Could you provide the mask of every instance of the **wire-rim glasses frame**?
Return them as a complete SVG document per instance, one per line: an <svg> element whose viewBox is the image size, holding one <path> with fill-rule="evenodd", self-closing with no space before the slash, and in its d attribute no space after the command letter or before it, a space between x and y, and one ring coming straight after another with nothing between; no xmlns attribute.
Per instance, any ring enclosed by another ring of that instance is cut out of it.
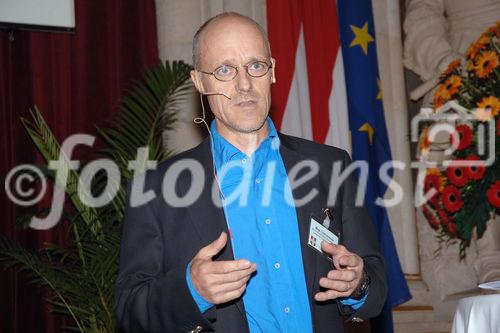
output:
<svg viewBox="0 0 500 333"><path fill-rule="evenodd" d="M273 66L265 61L253 61L245 65L239 66L234 66L226 64L217 67L214 71L210 72L204 71L197 69L196 70L201 73L214 76L218 80L224 82L232 81L239 73L239 68L243 67L249 76L256 78L265 76ZM221 72L224 70L230 70L226 73ZM252 67L255 66L256 65L259 67Z"/></svg>

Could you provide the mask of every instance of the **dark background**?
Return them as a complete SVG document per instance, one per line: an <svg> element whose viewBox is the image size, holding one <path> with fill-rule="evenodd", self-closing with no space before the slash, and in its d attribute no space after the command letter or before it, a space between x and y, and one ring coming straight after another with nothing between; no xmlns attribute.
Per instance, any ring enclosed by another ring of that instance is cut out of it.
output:
<svg viewBox="0 0 500 333"><path fill-rule="evenodd" d="M43 163L42 159L22 126L20 117L29 117L29 110L36 104L60 143L70 135L78 133L96 134L95 126L104 126L118 110L119 102L124 91L131 83L131 78L139 78L145 68L155 65L158 60L155 8L153 0L75 0L76 30L75 34L16 31L0 31L0 149L1 153L0 172L3 180L12 168L22 163ZM49 314L49 305L42 299L49 294L27 284L22 274L11 269L0 273L0 332L58 332L64 323L64 317ZM23 208L12 204L3 189L0 193L0 237L7 237L35 251L46 241L63 244L66 237L62 224L48 231L22 230L15 225L17 217L35 210L32 208ZM78 148L75 158L90 158L95 148ZM44 201L48 207L50 200L48 196Z"/></svg>

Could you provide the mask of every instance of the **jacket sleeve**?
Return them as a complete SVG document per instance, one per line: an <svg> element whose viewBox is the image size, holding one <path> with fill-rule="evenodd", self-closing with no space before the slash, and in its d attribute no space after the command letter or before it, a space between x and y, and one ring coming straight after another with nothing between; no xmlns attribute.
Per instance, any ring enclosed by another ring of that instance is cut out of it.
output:
<svg viewBox="0 0 500 333"><path fill-rule="evenodd" d="M387 291L386 273L384 260L380 251L379 241L367 210L365 206L356 204L356 198L358 187L358 183L354 173L350 173L344 183L342 197L342 215L343 241L344 245L348 250L357 254L364 260L364 270L371 280L368 294L363 304L359 309L346 312L342 311L343 306L338 306L344 315L348 315L365 319L377 316L381 311L385 303ZM351 164L351 160L348 154L344 151L344 169Z"/></svg>
<svg viewBox="0 0 500 333"><path fill-rule="evenodd" d="M127 194L127 207L125 215L121 245L119 272L115 288L115 314L119 325L124 332L188 332L195 329L199 326L209 331L213 328L200 311L189 290L186 279L187 262L177 267L165 267L164 246L162 232L157 213L158 201L154 200L138 207L130 207Z"/></svg>
<svg viewBox="0 0 500 333"><path fill-rule="evenodd" d="M415 72L425 81L433 78L446 68L449 63L453 60L462 57L450 44L448 37L448 27L447 20L445 16L445 5L444 0L409 0L407 5L406 16L404 23L404 28L406 35L404 46L404 62L405 66Z"/></svg>

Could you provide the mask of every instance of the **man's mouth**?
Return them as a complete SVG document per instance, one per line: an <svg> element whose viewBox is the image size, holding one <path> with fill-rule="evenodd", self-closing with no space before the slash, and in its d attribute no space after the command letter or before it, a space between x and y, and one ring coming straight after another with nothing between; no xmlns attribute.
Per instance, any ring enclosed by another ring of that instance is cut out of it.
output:
<svg viewBox="0 0 500 333"><path fill-rule="evenodd" d="M256 103L255 101L251 100L245 100L247 101L242 101L236 104L237 106L242 107L253 107Z"/></svg>

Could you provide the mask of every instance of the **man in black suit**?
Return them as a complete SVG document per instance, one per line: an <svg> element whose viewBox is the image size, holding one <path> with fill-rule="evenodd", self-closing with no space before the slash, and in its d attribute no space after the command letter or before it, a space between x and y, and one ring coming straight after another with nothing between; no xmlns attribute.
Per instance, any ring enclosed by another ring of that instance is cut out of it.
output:
<svg viewBox="0 0 500 333"><path fill-rule="evenodd" d="M261 27L251 19L234 13L225 13L208 20L196 34L193 43L194 69L190 75L198 91L207 96L215 118L209 137L194 149L180 154L147 173L144 191L153 191L155 198L142 205L128 204L124 226L119 273L116 286L115 314L123 331L131 332L342 332L342 314L352 320L360 320L377 315L381 311L386 295L385 270L377 239L365 207L356 204L357 183L352 173L342 180L332 170L337 163L342 171L351 163L347 153L336 148L277 133L268 115L271 98L270 86L275 82L274 71L275 61L271 56L269 43ZM338 235L342 245L316 239L312 233L313 222L334 240ZM240 200L244 193L243 183L252 190L243 205ZM312 247L321 242L321 249L328 258ZM276 177L267 178L268 170L273 170Z"/></svg>

